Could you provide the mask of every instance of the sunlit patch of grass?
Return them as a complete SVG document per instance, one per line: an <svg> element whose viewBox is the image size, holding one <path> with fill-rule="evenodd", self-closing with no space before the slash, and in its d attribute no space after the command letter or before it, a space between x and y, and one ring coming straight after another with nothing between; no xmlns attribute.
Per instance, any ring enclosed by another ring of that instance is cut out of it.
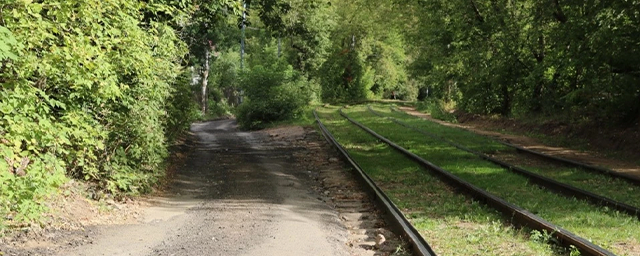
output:
<svg viewBox="0 0 640 256"><path fill-rule="evenodd" d="M506 146L486 137L465 130L448 127L432 122L402 113L391 111L388 107L376 105L371 107L377 112L381 113L385 116L393 117L403 122L412 126L440 136L477 151L489 154L497 154L499 153L513 155L516 159L506 161L510 163L527 170L582 189L640 208L640 187L621 179L615 178L602 174L586 171L579 168L573 168L549 162L542 165L539 161L526 161L529 156L516 153L514 149ZM423 141L412 141L405 145L412 145L416 143L423 143ZM365 116L363 120L369 120L371 116ZM394 130L392 134L403 131ZM429 150L440 150L431 147Z"/></svg>
<svg viewBox="0 0 640 256"><path fill-rule="evenodd" d="M361 130L347 122L337 114L337 108L318 108L326 126L362 167L390 197L405 214L439 255L557 255L562 253L554 249L544 241L534 241L529 238L530 230L513 228L499 213L456 192L433 175L415 163ZM418 143L413 147L420 147Z"/></svg>
<svg viewBox="0 0 640 256"><path fill-rule="evenodd" d="M438 140L434 140L419 133L402 127L388 120L377 118L362 106L350 108L346 111L351 117L367 126L382 135L459 177L500 197L524 208L537 215L620 255L630 255L637 254L640 242L640 222L637 218L611 210L605 207L598 207L582 201L557 195L537 186L529 184L527 179L481 159L469 153L464 152ZM430 131L437 130L444 131L452 128L442 127L433 127ZM625 240L626 246L611 246ZM454 136L456 131L445 131ZM478 148L483 149L484 144L479 144ZM470 135L456 135L461 137ZM487 147L494 147L487 143Z"/></svg>

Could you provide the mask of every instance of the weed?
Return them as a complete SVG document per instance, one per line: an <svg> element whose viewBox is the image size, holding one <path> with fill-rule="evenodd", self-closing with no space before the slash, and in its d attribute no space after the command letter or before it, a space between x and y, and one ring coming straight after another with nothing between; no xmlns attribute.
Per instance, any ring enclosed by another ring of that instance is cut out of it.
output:
<svg viewBox="0 0 640 256"><path fill-rule="evenodd" d="M418 111L422 111L430 114L433 118L453 123L457 123L456 117L450 110L454 109L455 106L452 105L448 106L444 101L436 99L430 99L432 100L422 101L417 103L416 108Z"/></svg>

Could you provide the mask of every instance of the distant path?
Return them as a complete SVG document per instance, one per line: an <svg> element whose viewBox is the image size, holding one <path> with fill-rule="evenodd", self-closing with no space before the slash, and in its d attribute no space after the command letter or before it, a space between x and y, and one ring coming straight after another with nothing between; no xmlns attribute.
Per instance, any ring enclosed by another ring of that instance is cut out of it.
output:
<svg viewBox="0 0 640 256"><path fill-rule="evenodd" d="M193 124L191 129L197 139L184 167L180 167L169 197L153 199L158 205L147 210L145 219L142 224L110 227L99 230L90 243L62 251L58 251L58 255L261 255L349 255L349 248L345 245L348 233L340 223L336 213L320 200L309 184L311 177L303 170L294 167L292 157L296 149L269 139L269 134L262 132L239 132L233 119Z"/></svg>

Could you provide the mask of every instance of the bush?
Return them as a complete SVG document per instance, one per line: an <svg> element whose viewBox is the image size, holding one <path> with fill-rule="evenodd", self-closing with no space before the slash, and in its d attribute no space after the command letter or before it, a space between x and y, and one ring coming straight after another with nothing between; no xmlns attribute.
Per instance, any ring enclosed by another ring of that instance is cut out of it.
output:
<svg viewBox="0 0 640 256"><path fill-rule="evenodd" d="M448 111L448 109L453 109L453 107L448 107L444 101L436 99L430 99L418 102L416 109L430 114L433 118L449 122L456 123L457 121L456 116Z"/></svg>
<svg viewBox="0 0 640 256"><path fill-rule="evenodd" d="M303 76L284 61L277 58L274 49L268 47L261 53L264 56L257 56L261 63L271 63L266 65L258 64L254 65L250 70L244 74L242 86L245 97L245 102L240 105L237 110L237 119L240 126L245 129L258 129L263 128L267 125L274 122L290 120L299 117L311 99L312 89L311 83Z"/></svg>
<svg viewBox="0 0 640 256"><path fill-rule="evenodd" d="M166 110L167 114L164 119L165 133L165 137L169 142L173 141L182 133L189 128L190 124L201 116L201 112L191 88L192 71L184 70L172 85L172 93L167 100Z"/></svg>
<svg viewBox="0 0 640 256"><path fill-rule="evenodd" d="M339 54L336 57L328 59L321 67L319 73L320 83L322 87L322 100L328 102L347 102L360 101L374 98L374 93L372 90L375 84L375 70L368 66L363 59L356 51L351 51Z"/></svg>
<svg viewBox="0 0 640 256"><path fill-rule="evenodd" d="M11 33L11 40L0 38L0 152L0 215L1 220L14 219L5 225L18 225L37 220L44 209L42 202L57 193L58 187L70 177L87 181L95 187L116 196L147 191L162 174L162 165L167 153L166 140L184 126L189 106L179 103L186 97L184 80L175 80L181 70L179 62L187 49L168 24L149 21L141 22L144 5L134 0L115 0L108 3L96 0L80 1L39 1L22 1L0 4L0 9L10 9L0 21L0 35Z"/></svg>
<svg viewBox="0 0 640 256"><path fill-rule="evenodd" d="M221 53L220 53L218 57L213 61L209 73L209 86L207 96L207 115L203 118L207 119L225 117L231 116L233 108L237 103L237 90L240 84L240 54L234 49L230 49Z"/></svg>

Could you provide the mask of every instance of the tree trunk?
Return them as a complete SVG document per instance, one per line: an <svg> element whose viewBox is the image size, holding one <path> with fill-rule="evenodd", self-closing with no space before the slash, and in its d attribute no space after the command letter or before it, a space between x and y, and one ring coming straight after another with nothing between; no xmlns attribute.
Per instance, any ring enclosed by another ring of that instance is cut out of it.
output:
<svg viewBox="0 0 640 256"><path fill-rule="evenodd" d="M560 6L559 0L553 0L552 2L553 6L554 4L555 10L553 13L554 18L561 23L566 23L568 20L567 16L565 14L562 9L561 4Z"/></svg>
<svg viewBox="0 0 640 256"><path fill-rule="evenodd" d="M203 114L206 114L207 108L207 88L208 84L209 68L210 53L209 49L205 49L205 63L204 67L202 71L202 86L201 90L202 94L201 102L202 106L202 110Z"/></svg>
<svg viewBox="0 0 640 256"><path fill-rule="evenodd" d="M480 12L480 11L477 6L473 0L470 0L471 7L472 7L476 17L476 20L481 23L484 23L484 18Z"/></svg>
<svg viewBox="0 0 640 256"><path fill-rule="evenodd" d="M545 86L544 82L544 78L542 75L536 77L537 80L534 86L533 90L531 106L531 111L535 113L539 113L542 109L542 105L541 101L542 97L542 93ZM534 57L539 65L542 65L546 55L545 50L545 39L543 35L538 36L538 50L532 50Z"/></svg>
<svg viewBox="0 0 640 256"><path fill-rule="evenodd" d="M503 85L501 89L503 96L502 105L500 111L502 116L509 116L511 111L511 96L508 87L505 85Z"/></svg>
<svg viewBox="0 0 640 256"><path fill-rule="evenodd" d="M356 39L355 34L352 34L352 38L351 38L352 40L351 45L351 49L354 50L355 48L356 43Z"/></svg>
<svg viewBox="0 0 640 256"><path fill-rule="evenodd" d="M278 40L278 50L277 57L280 58L281 54L281 49L282 51L281 46L281 37L279 37Z"/></svg>

